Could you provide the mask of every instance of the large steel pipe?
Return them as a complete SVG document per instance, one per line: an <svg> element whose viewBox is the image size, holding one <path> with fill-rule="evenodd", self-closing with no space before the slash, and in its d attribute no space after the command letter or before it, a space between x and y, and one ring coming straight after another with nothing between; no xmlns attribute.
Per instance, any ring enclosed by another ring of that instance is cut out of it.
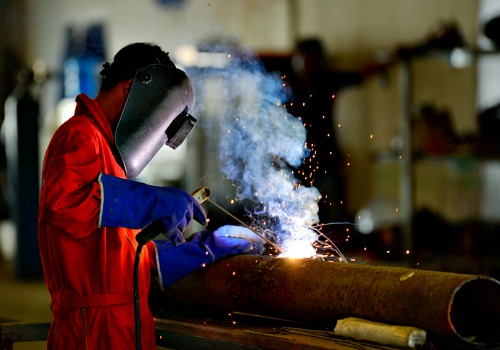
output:
<svg viewBox="0 0 500 350"><path fill-rule="evenodd" d="M209 310L245 312L333 326L336 320L351 316L392 324L418 327L437 337L463 341L473 344L484 344L498 341L498 330L500 326L500 282L489 277L390 267L380 267L356 264L334 263L310 259L287 259L271 257L235 256L202 268L163 292L168 295L166 299Z"/></svg>

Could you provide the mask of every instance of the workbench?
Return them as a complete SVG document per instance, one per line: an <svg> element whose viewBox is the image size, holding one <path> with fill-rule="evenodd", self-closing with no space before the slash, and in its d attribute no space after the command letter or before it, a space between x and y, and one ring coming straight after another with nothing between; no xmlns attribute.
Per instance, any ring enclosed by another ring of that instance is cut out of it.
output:
<svg viewBox="0 0 500 350"><path fill-rule="evenodd" d="M247 317L240 315L231 315L224 318L202 316L182 315L175 318L155 318L158 349L192 350L255 350L260 349L285 350L332 350L365 350L369 349L390 350L400 350L403 348L384 346L384 345L336 336L329 330L308 328L303 325L288 325L279 320L267 320L249 321ZM40 341L46 341L50 323L0 323L1 343L1 350L10 350L14 349L14 343ZM439 349L470 350L483 349L469 345L432 342L424 348L432 350ZM491 350L498 350L500 347L488 349Z"/></svg>
<svg viewBox="0 0 500 350"><path fill-rule="evenodd" d="M297 328L273 328L259 327L225 326L202 323L193 323L167 319L156 319L156 342L158 347L163 348L180 350L184 349L203 350L244 350L267 349L316 349L337 349L341 350L360 349L394 349L388 347L366 344L362 344L352 340L331 338L324 334ZM12 350L15 343L24 342L43 341L47 339L50 323L4 323L0 325L1 335L1 350Z"/></svg>
<svg viewBox="0 0 500 350"><path fill-rule="evenodd" d="M334 324L329 327L310 325L293 321L236 312L227 314L197 313L188 309L169 311L160 311L159 317L155 318L157 342L158 347L179 350L254 350L258 349L281 350L365 350L369 349L390 350L410 349L401 347L391 346L339 336L333 333ZM486 348L478 347L463 343L450 343L439 339L435 339L431 336L425 346L417 349L424 350L477 350ZM487 350L500 350L500 344L496 347L491 347Z"/></svg>
<svg viewBox="0 0 500 350"><path fill-rule="evenodd" d="M341 350L362 349L398 349L373 343L362 343L355 340L334 336L332 330L310 328L305 325L291 321L238 313L233 313L225 315L219 314L195 314L189 311L169 313L155 320L158 346L180 350L194 349L199 350L246 350L265 349L280 350L285 349L316 350L337 349Z"/></svg>

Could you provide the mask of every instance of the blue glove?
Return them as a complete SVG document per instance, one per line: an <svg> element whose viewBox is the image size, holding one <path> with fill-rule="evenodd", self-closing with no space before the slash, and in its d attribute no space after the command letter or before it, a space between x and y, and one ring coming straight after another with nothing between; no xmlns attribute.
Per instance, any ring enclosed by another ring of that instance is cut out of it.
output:
<svg viewBox="0 0 500 350"><path fill-rule="evenodd" d="M239 254L248 254L259 255L263 253L263 240L248 229L241 227L228 225L220 228L214 232L206 231L197 232L192 236L190 240L177 246L166 240L155 240L156 247L158 270L162 287L167 287L182 279L201 267L228 256ZM234 236L239 236L245 238L238 238Z"/></svg>
<svg viewBox="0 0 500 350"><path fill-rule="evenodd" d="M101 187L101 208L99 222L99 226L118 227L123 227L135 229L142 229L155 220L159 221L161 230L158 234L162 233L176 245L185 241L182 233L190 224L193 218L201 224L206 225L205 212L199 203L187 193L182 190L171 187L161 187L153 186L100 173L99 180Z"/></svg>

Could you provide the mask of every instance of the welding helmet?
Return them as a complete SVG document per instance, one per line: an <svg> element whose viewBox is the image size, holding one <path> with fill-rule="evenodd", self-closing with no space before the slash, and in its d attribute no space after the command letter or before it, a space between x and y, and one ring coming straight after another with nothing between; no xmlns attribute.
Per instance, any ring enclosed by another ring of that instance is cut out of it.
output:
<svg viewBox="0 0 500 350"><path fill-rule="evenodd" d="M176 68L160 64L153 64L138 69L134 78L115 132L115 143L123 163L126 175L129 179L137 177L165 143L174 150L184 141L196 123L196 119L188 113L192 111L194 100L194 90L190 80L184 72Z"/></svg>

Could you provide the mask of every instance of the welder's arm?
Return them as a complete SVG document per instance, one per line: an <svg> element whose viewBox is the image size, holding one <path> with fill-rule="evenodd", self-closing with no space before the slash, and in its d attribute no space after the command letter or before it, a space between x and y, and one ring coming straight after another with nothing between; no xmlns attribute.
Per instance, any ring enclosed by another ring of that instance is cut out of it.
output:
<svg viewBox="0 0 500 350"><path fill-rule="evenodd" d="M99 221L99 226L118 227L123 227L135 229L142 229L152 222L158 220L161 224L161 229L158 234L162 233L166 236L176 245L184 242L183 231L188 228L193 219L202 224L206 223L205 212L201 206L194 198L184 191L173 187L161 187L149 185L135 181L123 179L100 173L99 180L101 187L101 207Z"/></svg>
<svg viewBox="0 0 500 350"><path fill-rule="evenodd" d="M95 150L96 139L84 132L74 131L56 132L47 151L42 174L42 184L40 198L39 219L41 223L57 227L73 237L78 238L86 236L96 230L99 215L100 199L100 186L95 180L100 170L104 167L102 158Z"/></svg>
<svg viewBox="0 0 500 350"><path fill-rule="evenodd" d="M155 240L156 248L158 273L160 277L160 282L162 287L167 287L187 276L196 270L206 265L225 257L238 254L252 254L259 255L263 253L263 247L264 241L259 237L249 230L243 227L227 225L220 228L214 232L206 231L197 232L191 236L190 240L175 247L171 242L164 240Z"/></svg>

